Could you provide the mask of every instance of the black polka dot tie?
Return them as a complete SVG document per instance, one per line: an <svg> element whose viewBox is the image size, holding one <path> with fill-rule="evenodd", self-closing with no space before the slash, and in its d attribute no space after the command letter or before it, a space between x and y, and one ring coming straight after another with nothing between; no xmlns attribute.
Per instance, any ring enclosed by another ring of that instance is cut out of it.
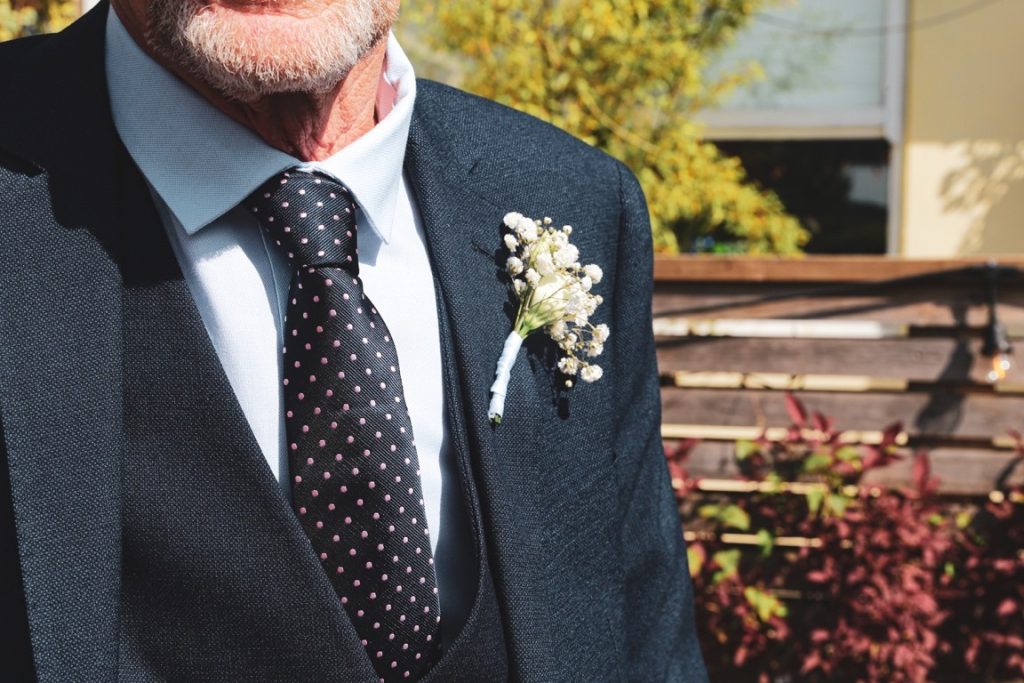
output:
<svg viewBox="0 0 1024 683"><path fill-rule="evenodd" d="M417 680L437 658L440 623L436 580L412 426L406 407L396 347L382 318L364 292L359 273L355 203L346 187L324 175L294 170L271 179L249 197L246 203L276 245L285 252L294 271L290 286L283 347L286 427L294 507L382 682Z"/></svg>

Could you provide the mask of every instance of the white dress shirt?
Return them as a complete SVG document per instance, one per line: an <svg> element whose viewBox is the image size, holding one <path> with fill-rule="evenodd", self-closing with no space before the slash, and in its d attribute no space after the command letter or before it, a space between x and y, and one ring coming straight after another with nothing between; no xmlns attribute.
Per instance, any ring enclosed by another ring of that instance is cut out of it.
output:
<svg viewBox="0 0 1024 683"><path fill-rule="evenodd" d="M367 294L382 315L396 343L421 468L424 502L437 564L442 612L457 601L461 612L467 596L440 574L466 570L438 553L438 543L454 548L467 539L444 539L459 524L442 525L442 492L446 510L460 510L457 469L447 442L441 356L434 282L420 219L402 172L416 89L414 69L394 37L389 38L384 78L395 101L377 105L379 122L371 131L327 160L307 164L270 146L247 128L235 122L143 52L111 10L107 27L106 67L113 117L120 137L146 179L216 353L271 471L289 495L281 378L283 320L291 274L283 254L266 241L258 222L238 203L270 177L295 165L317 170L337 178L351 190L358 205L360 275Z"/></svg>

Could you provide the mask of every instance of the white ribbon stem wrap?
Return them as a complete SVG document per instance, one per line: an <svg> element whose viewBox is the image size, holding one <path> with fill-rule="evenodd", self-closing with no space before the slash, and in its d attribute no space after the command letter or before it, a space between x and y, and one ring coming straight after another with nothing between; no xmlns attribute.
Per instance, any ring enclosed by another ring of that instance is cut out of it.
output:
<svg viewBox="0 0 1024 683"><path fill-rule="evenodd" d="M495 380L491 387L491 397L488 414L491 421L496 424L500 424L502 416L511 373L524 339L516 332L512 332L506 339L501 356L498 361Z"/></svg>

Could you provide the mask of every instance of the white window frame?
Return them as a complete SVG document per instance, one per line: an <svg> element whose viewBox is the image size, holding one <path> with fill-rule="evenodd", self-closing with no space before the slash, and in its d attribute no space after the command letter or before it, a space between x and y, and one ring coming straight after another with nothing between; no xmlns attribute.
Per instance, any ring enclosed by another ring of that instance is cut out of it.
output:
<svg viewBox="0 0 1024 683"><path fill-rule="evenodd" d="M891 144L888 194L887 251L890 256L900 253L902 235L903 137L905 102L906 55L908 31L894 29L886 32L884 40L885 51L882 81L882 106L876 107L827 110L775 109L721 110L702 112L697 118L705 127L704 136L711 141L747 140L850 139L885 139ZM907 0L886 0L886 25L890 27L905 27L908 21Z"/></svg>

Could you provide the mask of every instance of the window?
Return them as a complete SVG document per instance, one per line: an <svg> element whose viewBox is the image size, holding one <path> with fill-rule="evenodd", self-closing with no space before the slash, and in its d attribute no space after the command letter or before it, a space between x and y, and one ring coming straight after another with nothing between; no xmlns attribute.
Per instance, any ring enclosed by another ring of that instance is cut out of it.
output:
<svg viewBox="0 0 1024 683"><path fill-rule="evenodd" d="M904 65L906 0L798 0L793 3L769 6L738 34L734 45L711 66L711 74L755 61L762 66L764 78L738 89L721 106L702 115L709 139L741 159L755 181L779 194L788 208L815 234L807 250L822 253L883 253L895 251L898 244Z"/></svg>

